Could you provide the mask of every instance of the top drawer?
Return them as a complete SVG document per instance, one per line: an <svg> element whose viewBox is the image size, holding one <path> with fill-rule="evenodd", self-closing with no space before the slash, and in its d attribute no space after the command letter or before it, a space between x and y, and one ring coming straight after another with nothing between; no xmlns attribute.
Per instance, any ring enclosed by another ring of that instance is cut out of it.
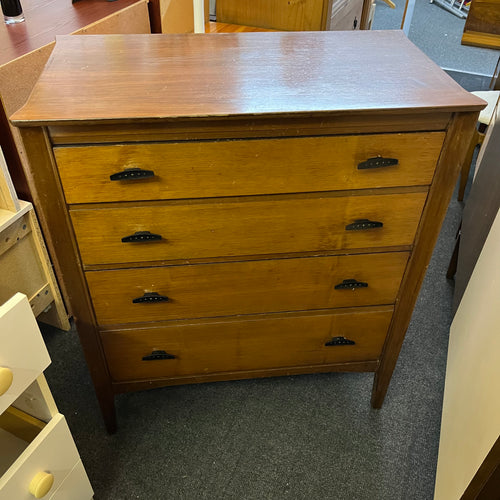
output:
<svg viewBox="0 0 500 500"><path fill-rule="evenodd" d="M54 151L67 202L71 204L80 203L193 198L355 189L423 185L430 185L445 134L443 132L312 137L276 139L234 140L89 146L55 147ZM393 166L359 169L358 164L379 156L398 160L398 164ZM153 176L131 179L131 168L153 171ZM121 180L110 180L110 176L125 171L125 178Z"/></svg>

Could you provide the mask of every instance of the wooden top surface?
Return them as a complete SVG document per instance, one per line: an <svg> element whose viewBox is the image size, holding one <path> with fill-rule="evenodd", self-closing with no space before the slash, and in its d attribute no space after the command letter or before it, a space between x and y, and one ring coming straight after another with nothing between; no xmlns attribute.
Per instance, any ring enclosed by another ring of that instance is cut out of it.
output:
<svg viewBox="0 0 500 500"><path fill-rule="evenodd" d="M129 6L137 2L139 0L117 0L112 2L105 0L82 0L74 4L69 0L20 0L25 17L25 22L13 25L6 25L0 22L0 66L54 41L57 35L70 34L101 19Z"/></svg>
<svg viewBox="0 0 500 500"><path fill-rule="evenodd" d="M55 50L26 105L11 117L15 124L79 123L86 121L233 116L281 114L308 115L312 112L343 113L355 110L371 113L382 110L394 112L440 110L478 110L484 106L483 101L465 91L419 50L400 31L296 32L162 35L95 35L58 37Z"/></svg>

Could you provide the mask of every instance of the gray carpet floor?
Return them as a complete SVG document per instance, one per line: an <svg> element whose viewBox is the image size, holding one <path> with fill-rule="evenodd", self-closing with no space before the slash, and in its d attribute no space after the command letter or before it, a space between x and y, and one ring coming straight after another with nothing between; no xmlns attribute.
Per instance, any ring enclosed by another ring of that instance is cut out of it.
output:
<svg viewBox="0 0 500 500"><path fill-rule="evenodd" d="M52 360L46 376L60 410L66 416L98 500L147 499L198 500L328 499L339 500L432 500L439 439L441 411L449 327L451 323L453 284L445 276L462 210L454 195L419 298L383 408L375 411L369 406L373 375L355 373L310 375L173 387L117 396L119 432L111 437L104 430L93 389L75 332L63 333L42 324L42 329ZM470 90L477 90L482 81L461 75L463 85Z"/></svg>

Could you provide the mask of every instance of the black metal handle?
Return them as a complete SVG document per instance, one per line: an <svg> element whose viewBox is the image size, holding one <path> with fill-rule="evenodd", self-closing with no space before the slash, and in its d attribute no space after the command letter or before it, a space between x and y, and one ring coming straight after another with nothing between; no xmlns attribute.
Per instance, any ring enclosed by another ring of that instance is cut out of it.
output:
<svg viewBox="0 0 500 500"><path fill-rule="evenodd" d="M168 302L169 298L156 292L145 292L143 296L136 298L131 301L134 303L147 303Z"/></svg>
<svg viewBox="0 0 500 500"><path fill-rule="evenodd" d="M153 350L152 353L141 358L144 361L162 360L169 359L176 359L175 355L170 354L163 350Z"/></svg>
<svg viewBox="0 0 500 500"><path fill-rule="evenodd" d="M136 242L158 241L162 239L162 235L155 234L148 231L138 231L131 235L122 238L121 241L125 243Z"/></svg>
<svg viewBox="0 0 500 500"><path fill-rule="evenodd" d="M372 221L368 219L357 219L352 223L345 226L345 229L349 231L350 230L364 230L383 227L383 222L376 221Z"/></svg>
<svg viewBox="0 0 500 500"><path fill-rule="evenodd" d="M341 290L345 289L354 290L358 288L364 288L368 287L368 283L359 281L355 279L346 279L341 282L334 287L337 290Z"/></svg>
<svg viewBox="0 0 500 500"><path fill-rule="evenodd" d="M357 165L358 170L369 169L383 168L385 167L394 166L399 164L398 159L392 158L386 158L379 156L377 157L373 157L366 160Z"/></svg>
<svg viewBox="0 0 500 500"><path fill-rule="evenodd" d="M351 345L355 345L355 341L346 338L342 336L337 336L339 337L334 337L329 341L325 343L325 346L334 346Z"/></svg>
<svg viewBox="0 0 500 500"><path fill-rule="evenodd" d="M142 169L137 167L132 168L126 168L122 171L111 175L110 178L111 181L132 180L139 180L147 178L154 177L155 175L154 171Z"/></svg>

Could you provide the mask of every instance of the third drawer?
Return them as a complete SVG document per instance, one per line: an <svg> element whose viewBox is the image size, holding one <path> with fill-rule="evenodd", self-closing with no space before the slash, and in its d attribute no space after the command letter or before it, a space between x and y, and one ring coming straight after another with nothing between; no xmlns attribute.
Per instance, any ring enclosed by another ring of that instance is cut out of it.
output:
<svg viewBox="0 0 500 500"><path fill-rule="evenodd" d="M86 275L98 323L102 325L139 322L274 312L374 305L394 303L408 258L408 251L364 255L312 257L145 268L97 271L88 271Z"/></svg>

